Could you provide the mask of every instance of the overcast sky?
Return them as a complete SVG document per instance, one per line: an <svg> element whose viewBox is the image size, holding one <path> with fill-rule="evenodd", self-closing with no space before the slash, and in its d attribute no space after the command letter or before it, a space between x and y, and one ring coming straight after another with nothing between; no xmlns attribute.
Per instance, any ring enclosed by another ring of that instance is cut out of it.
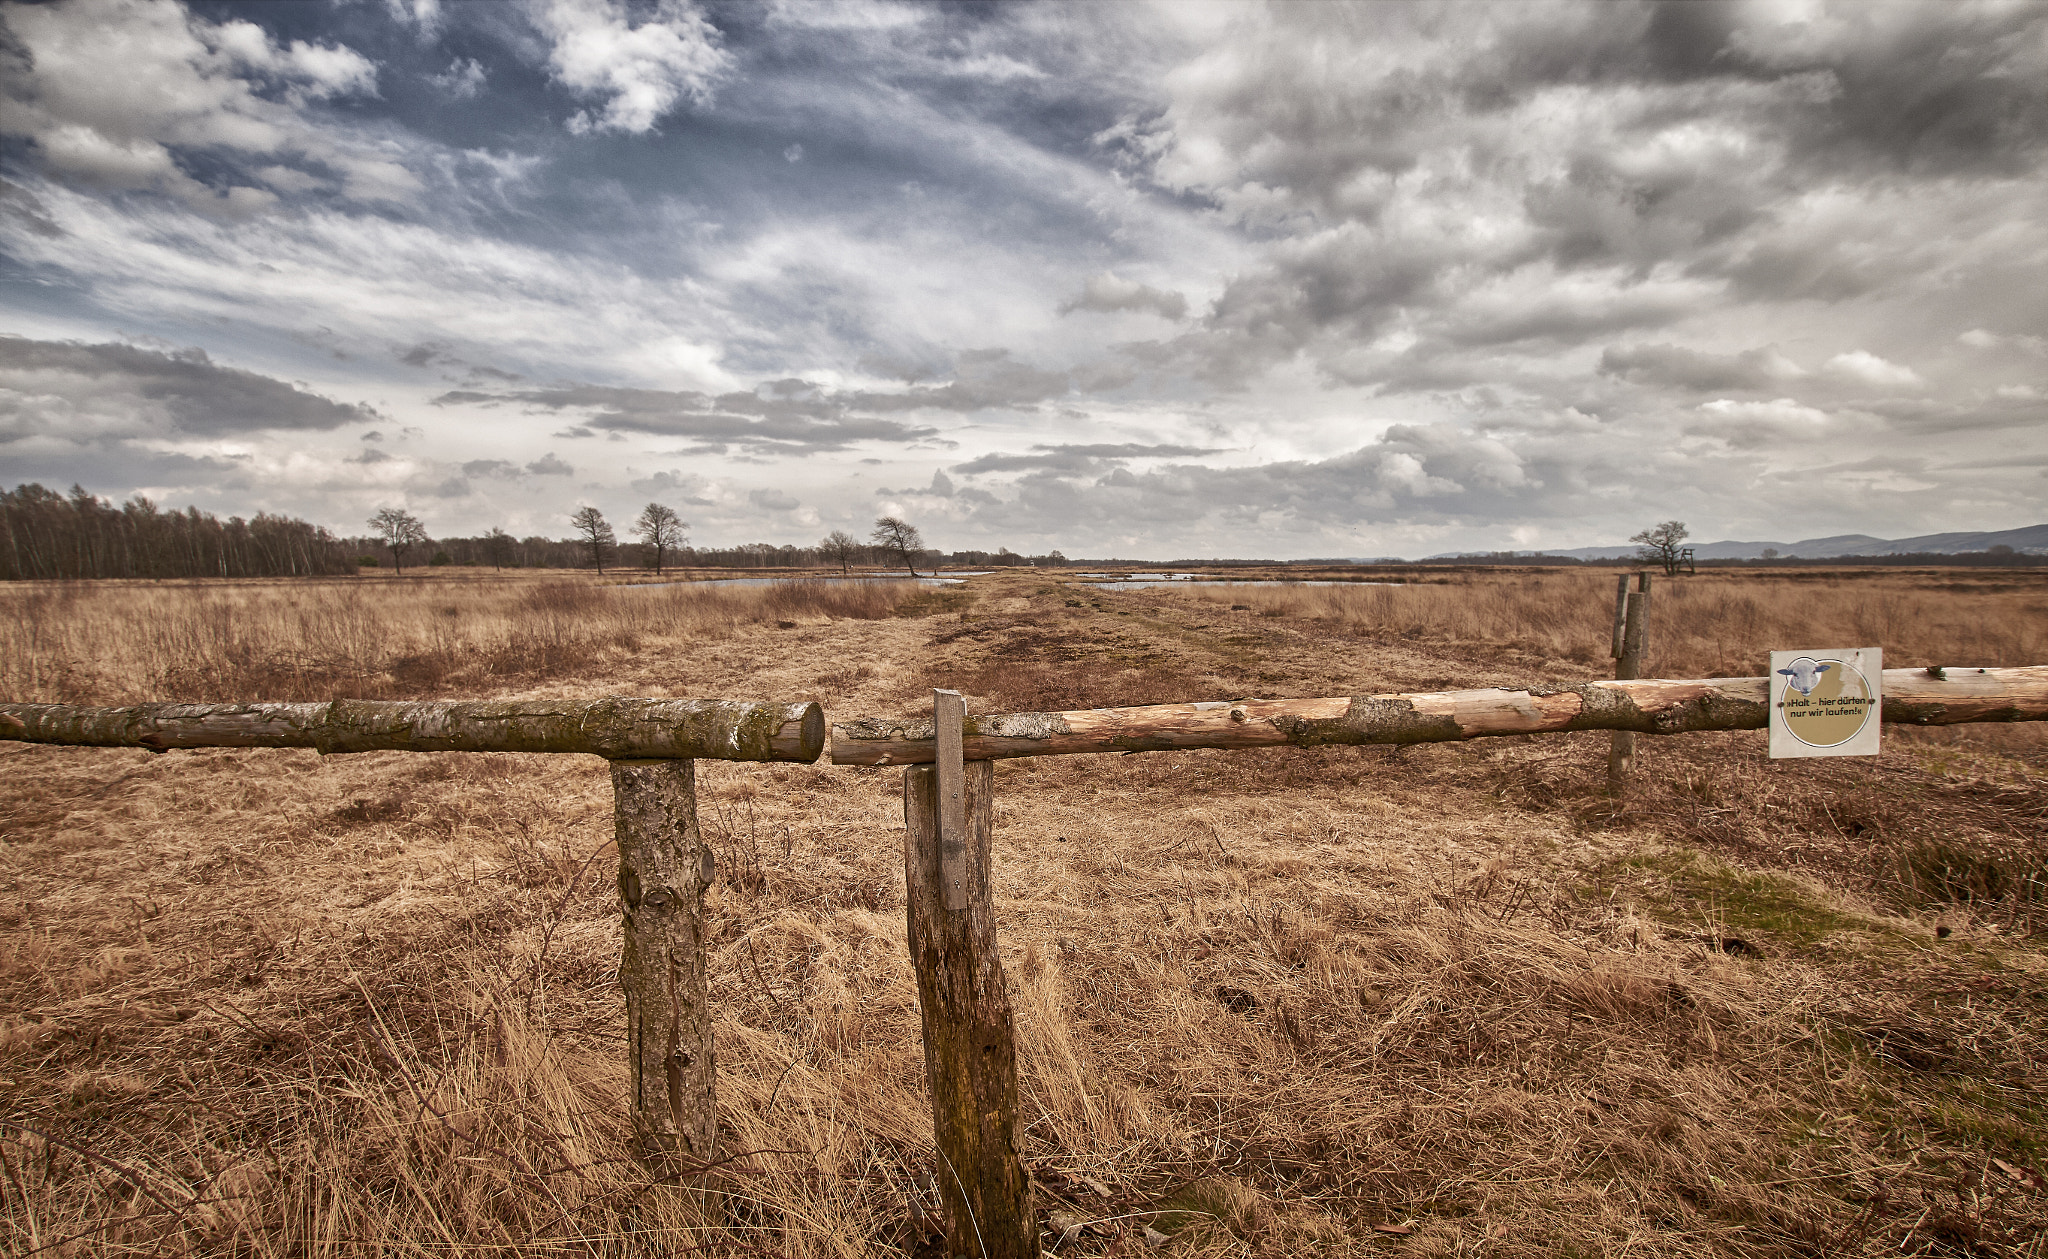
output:
<svg viewBox="0 0 2048 1259"><path fill-rule="evenodd" d="M699 545L800 542L900 513L937 545L1138 557L1371 555L1616 543L1655 520L1683 518L1701 540L2010 528L2048 519L2048 4L1959 0L1924 3L994 4L373 0L252 4L66 0L0 7L0 477L229 512L286 511L353 533L379 505L407 506L435 533L564 533L585 502L624 523L652 498L676 507Z"/></svg>

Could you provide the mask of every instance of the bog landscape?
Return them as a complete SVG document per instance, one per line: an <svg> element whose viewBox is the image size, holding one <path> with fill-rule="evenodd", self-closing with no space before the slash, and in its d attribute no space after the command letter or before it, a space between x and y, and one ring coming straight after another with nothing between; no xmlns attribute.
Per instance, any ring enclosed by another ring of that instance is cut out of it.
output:
<svg viewBox="0 0 2048 1259"><path fill-rule="evenodd" d="M1061 1255L2040 1255L2048 1225L2048 730L2029 724L1886 729L1880 757L1772 762L1760 730L1643 736L1626 787L1610 792L1604 731L1407 746L1185 751L996 761L990 880L1021 1081L1018 1133L1045 1251ZM705 915L719 1110L715 1166L662 1177L633 1156L610 780L597 756L0 745L0 1231L10 1254L465 1255L937 1255L941 1220L916 984L906 946L902 771L892 767L697 762L698 818L717 865ZM939 588L903 581L644 584L649 575L456 569L290 581L9 583L0 594L0 698L33 702L661 697L821 702L829 720L931 715L933 687L961 690L971 714L1574 683L1610 676L1611 571L1390 566L1377 583L1233 580L1111 587L1068 569L1008 569ZM1651 607L1645 677L1757 677L1773 649L1882 644L1888 668L2048 662L2048 577L2041 568L1811 568L1661 578Z"/></svg>
<svg viewBox="0 0 2048 1259"><path fill-rule="evenodd" d="M1282 1259L2048 1259L2048 0L769 0L0 0L0 1259Z"/></svg>

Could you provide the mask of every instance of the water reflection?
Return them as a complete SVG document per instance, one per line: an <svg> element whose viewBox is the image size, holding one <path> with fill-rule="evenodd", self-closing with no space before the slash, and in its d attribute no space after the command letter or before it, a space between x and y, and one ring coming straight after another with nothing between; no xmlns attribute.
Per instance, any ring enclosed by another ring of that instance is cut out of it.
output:
<svg viewBox="0 0 2048 1259"><path fill-rule="evenodd" d="M1319 587L1340 586L1401 586L1407 584L1402 582L1372 582L1305 579L1223 579L1199 581L1195 583L1203 587L1212 586ZM1156 589L1162 584L1160 579L1131 579L1077 583L1097 589L1128 590ZM1176 578L1176 580L1193 580L1190 578Z"/></svg>
<svg viewBox="0 0 2048 1259"><path fill-rule="evenodd" d="M914 581L919 585L939 587L963 584L968 576L984 575L980 573L960 573L934 577L923 576L913 579L906 576L810 577L767 577L715 578L695 580L630 582L620 588L633 590L685 586L755 587L790 584L835 586L875 583L902 583Z"/></svg>

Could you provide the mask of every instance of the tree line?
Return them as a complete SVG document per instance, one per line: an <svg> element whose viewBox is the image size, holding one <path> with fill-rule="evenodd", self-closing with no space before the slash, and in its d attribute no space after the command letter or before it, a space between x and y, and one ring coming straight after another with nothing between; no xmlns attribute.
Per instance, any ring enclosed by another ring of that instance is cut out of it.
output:
<svg viewBox="0 0 2048 1259"><path fill-rule="evenodd" d="M754 569L839 567L846 574L855 565L902 564L915 576L919 566L935 568L948 563L956 567L1062 566L1066 561L1059 551L1029 557L1002 547L994 552L971 550L944 552L926 546L917 527L892 515L878 518L865 542L837 529L810 546L749 543L727 548L690 547L687 522L668 506L650 501L628 529L637 542L620 543L614 527L599 509L584 504L568 517L577 537L516 539L499 528L477 537L430 540L420 520L396 508L381 508L369 520L373 535L343 540L360 552L359 564L381 566L386 558L401 571L406 563L440 565L514 567L624 567L663 571L667 566Z"/></svg>
<svg viewBox="0 0 2048 1259"><path fill-rule="evenodd" d="M234 516L225 521L195 508L164 510L140 494L117 506L74 484L68 496L32 483L0 491L0 580L51 579L310 576L347 573L356 565L340 540L324 528L295 518L259 512L252 520Z"/></svg>
<svg viewBox="0 0 2048 1259"><path fill-rule="evenodd" d="M884 517L866 540L837 530L809 546L757 542L725 547L690 546L687 523L665 505L650 503L627 532L634 541L620 542L601 512L585 506L569 518L574 537L515 536L498 527L478 536L431 537L419 519L396 507L382 508L366 522L372 532L344 537L302 519L266 513L222 520L195 507L167 511L140 494L117 506L75 484L67 495L30 482L0 493L0 580L58 580L108 578L264 577L342 575L370 566L533 568L619 567L656 570L679 566L758 570L903 565L914 571L943 564L958 567L1055 566L1066 562L1058 552L1033 557L1001 549L943 552L927 547L909 523Z"/></svg>

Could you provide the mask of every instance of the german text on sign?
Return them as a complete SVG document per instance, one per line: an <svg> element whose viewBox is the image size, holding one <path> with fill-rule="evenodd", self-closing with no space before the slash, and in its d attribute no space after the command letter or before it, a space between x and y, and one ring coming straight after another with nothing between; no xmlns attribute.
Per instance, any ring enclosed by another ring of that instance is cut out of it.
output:
<svg viewBox="0 0 2048 1259"><path fill-rule="evenodd" d="M1882 704L1882 673L1881 648L1870 648L1771 653L1769 747L1771 758L1878 754Z"/></svg>

